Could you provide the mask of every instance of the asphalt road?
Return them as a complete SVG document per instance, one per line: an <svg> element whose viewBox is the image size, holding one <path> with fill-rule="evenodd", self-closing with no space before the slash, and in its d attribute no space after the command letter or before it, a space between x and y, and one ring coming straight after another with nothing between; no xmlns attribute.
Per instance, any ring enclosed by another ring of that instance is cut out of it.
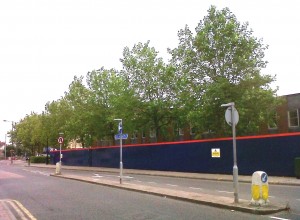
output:
<svg viewBox="0 0 300 220"><path fill-rule="evenodd" d="M290 213L284 212L274 215L264 216L260 216L205 206L175 200L166 198L106 187L92 184L57 178L50 177L49 174L54 170L17 166L11 166L0 163L0 199L13 199L18 201L31 212L32 215L41 220L45 219L272 219L280 218L291 219L300 219L299 213ZM195 187L189 190L205 190L214 191L213 188L217 186L221 187L219 191L226 191L228 186L232 187L232 183L205 181L186 179L156 177L142 176L139 175L127 177L126 181L140 181L149 184L165 185L167 187ZM285 187L282 189L278 187L278 191L287 196L294 195L299 195L299 189L291 187ZM117 174L85 172L81 175L92 175L96 178L106 175L110 178L117 178Z"/></svg>
<svg viewBox="0 0 300 220"><path fill-rule="evenodd" d="M136 183L164 188L176 189L185 191L198 192L220 196L225 196L234 198L233 193L233 183L231 182L202 180L198 179L179 178L169 177L156 176L138 175L131 174L129 175L124 175L123 181ZM294 214L299 216L300 220L300 190L299 186L275 185L269 184L269 198L270 202L281 203L288 203L291 209ZM69 174L74 174L83 176L92 177L96 179L104 178L109 179L119 179L119 173L104 173L84 171L78 171L64 170L64 173ZM239 183L239 198L251 201L251 183Z"/></svg>

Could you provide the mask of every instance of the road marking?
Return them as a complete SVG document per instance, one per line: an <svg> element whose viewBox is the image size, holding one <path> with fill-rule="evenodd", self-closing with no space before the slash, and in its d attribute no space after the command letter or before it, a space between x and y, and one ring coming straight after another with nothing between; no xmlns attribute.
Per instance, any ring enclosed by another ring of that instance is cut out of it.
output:
<svg viewBox="0 0 300 220"><path fill-rule="evenodd" d="M135 180L136 182L140 183L143 182L139 180Z"/></svg>
<svg viewBox="0 0 300 220"><path fill-rule="evenodd" d="M42 172L43 171L30 170L26 169L22 169L23 171L30 172L35 174L39 174L47 176L50 176L50 173Z"/></svg>
<svg viewBox="0 0 300 220"><path fill-rule="evenodd" d="M150 184L158 184L155 182L147 182Z"/></svg>
<svg viewBox="0 0 300 220"><path fill-rule="evenodd" d="M135 177L129 176L123 176L123 178L132 179Z"/></svg>
<svg viewBox="0 0 300 220"><path fill-rule="evenodd" d="M44 172L39 171L35 171L37 172L33 172L35 173L47 176L49 176L49 174Z"/></svg>
<svg viewBox="0 0 300 220"><path fill-rule="evenodd" d="M20 219L25 219L25 216L22 211L24 211L20 208L19 210L18 206L20 205L12 201L11 201L9 202L12 207L15 211Z"/></svg>
<svg viewBox="0 0 300 220"><path fill-rule="evenodd" d="M192 187L188 187L191 189L200 190L204 190L202 188Z"/></svg>
<svg viewBox="0 0 300 220"><path fill-rule="evenodd" d="M165 184L172 187L177 187L178 185L169 184Z"/></svg>
<svg viewBox="0 0 300 220"><path fill-rule="evenodd" d="M224 193L233 194L233 192L227 191L218 191L216 192Z"/></svg>
<svg viewBox="0 0 300 220"><path fill-rule="evenodd" d="M32 220L36 220L36 218L22 205L19 201L13 200L25 214Z"/></svg>
<svg viewBox="0 0 300 220"><path fill-rule="evenodd" d="M298 201L300 201L300 199L295 199Z"/></svg>
<svg viewBox="0 0 300 220"><path fill-rule="evenodd" d="M12 200L8 199L6 200L0 200L0 205L2 205L1 210L3 213L0 213L3 215L4 214L4 217L11 217L8 219L13 219L32 220L36 220L36 219L21 203L15 200Z"/></svg>
<svg viewBox="0 0 300 220"><path fill-rule="evenodd" d="M122 178L129 179L133 179L133 177L129 176L122 176ZM120 178L120 176L116 176L119 178Z"/></svg>
<svg viewBox="0 0 300 220"><path fill-rule="evenodd" d="M288 219L282 218L271 216L270 217L271 219L284 220L290 220Z"/></svg>
<svg viewBox="0 0 300 220"><path fill-rule="evenodd" d="M111 177L116 178L114 177L118 177L120 176L112 175L102 175L106 177Z"/></svg>
<svg viewBox="0 0 300 220"><path fill-rule="evenodd" d="M104 176L97 175L95 176L92 177L94 178L102 178Z"/></svg>

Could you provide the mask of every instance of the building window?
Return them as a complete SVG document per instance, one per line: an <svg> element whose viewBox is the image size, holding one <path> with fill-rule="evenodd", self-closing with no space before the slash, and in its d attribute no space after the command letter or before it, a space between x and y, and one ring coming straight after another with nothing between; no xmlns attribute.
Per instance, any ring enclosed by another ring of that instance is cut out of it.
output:
<svg viewBox="0 0 300 220"><path fill-rule="evenodd" d="M288 111L288 122L289 127L299 127L299 111L297 108L296 110L290 111Z"/></svg>
<svg viewBox="0 0 300 220"><path fill-rule="evenodd" d="M156 132L157 131L153 128L150 129L150 135L149 133L150 138L150 142L153 143L157 142Z"/></svg>
<svg viewBox="0 0 300 220"><path fill-rule="evenodd" d="M131 142L132 144L136 144L137 142L138 136L138 132L136 131L135 130L132 134L131 138Z"/></svg>

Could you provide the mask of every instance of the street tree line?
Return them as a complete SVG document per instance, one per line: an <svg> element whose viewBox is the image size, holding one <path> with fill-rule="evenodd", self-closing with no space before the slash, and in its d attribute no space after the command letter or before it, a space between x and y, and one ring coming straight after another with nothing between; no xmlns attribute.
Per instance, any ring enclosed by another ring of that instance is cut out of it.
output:
<svg viewBox="0 0 300 220"><path fill-rule="evenodd" d="M234 101L239 112L240 120L237 126L237 135L246 135L258 133L261 124L267 124L273 115L272 114L280 102L276 95L276 91L269 86L275 81L275 76L262 74L262 69L266 68L267 63L264 59L264 52L268 48L261 39L256 38L246 22L241 24L230 10L226 8L218 10L212 5L207 14L197 25L194 32L187 26L178 31L178 47L167 50L171 58L166 63L156 49L150 45L150 41L135 44L132 48L125 47L120 60L123 66L121 70L101 68L87 73L85 76L75 76L68 89L60 99L46 103L45 110L40 114L33 112L18 122L11 134L14 141L27 152L41 152L44 146L57 146L57 139L59 132L63 132L65 140L76 140L87 147L108 141L112 143L117 132L117 124L114 118L123 118L123 131L134 137L151 132L160 141L171 141L176 139L176 129L183 128L196 130L196 137L200 138L202 133L207 132L213 133L217 137L230 135L231 130L224 120L225 109L220 107L222 104Z"/></svg>

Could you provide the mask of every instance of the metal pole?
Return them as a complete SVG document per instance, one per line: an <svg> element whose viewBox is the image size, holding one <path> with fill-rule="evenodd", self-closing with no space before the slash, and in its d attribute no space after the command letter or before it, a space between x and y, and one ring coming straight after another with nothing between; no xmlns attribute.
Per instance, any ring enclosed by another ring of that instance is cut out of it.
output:
<svg viewBox="0 0 300 220"><path fill-rule="evenodd" d="M46 165L48 165L48 159L49 151L49 147L48 144L49 146L48 141L48 136L47 138L47 142L46 155Z"/></svg>
<svg viewBox="0 0 300 220"><path fill-rule="evenodd" d="M13 129L14 121L4 120L2 121L5 122L11 122L12 123L12 127L10 139L11 139L12 147L14 146L13 143L13 137L12 139L13 133Z"/></svg>
<svg viewBox="0 0 300 220"><path fill-rule="evenodd" d="M122 120L121 118L120 127L121 127L120 132L120 184L122 184L123 174L123 169L122 154L122 135L123 131L122 133L123 128L122 125Z"/></svg>
<svg viewBox="0 0 300 220"><path fill-rule="evenodd" d="M11 161L10 159L12 165L13 163L13 150L10 150L10 157Z"/></svg>
<svg viewBox="0 0 300 220"><path fill-rule="evenodd" d="M236 140L235 117L234 118L235 105L233 101L231 108L231 117L232 125L233 143L233 157L234 161L233 172L234 190L234 202L237 203L239 202L238 193L239 189L238 184L238 172L237 159L236 144Z"/></svg>
<svg viewBox="0 0 300 220"><path fill-rule="evenodd" d="M62 144L60 144L60 156L59 154L60 161L59 162L61 167L61 152Z"/></svg>
<svg viewBox="0 0 300 220"><path fill-rule="evenodd" d="M12 125L12 129L11 140L12 145L14 148L13 140L13 136L12 138L13 134L13 123L15 122L11 121ZM16 153L17 153L17 152L16 151Z"/></svg>
<svg viewBox="0 0 300 220"><path fill-rule="evenodd" d="M123 132L122 129L123 131L122 119L114 119L115 121L119 121L119 125L118 127L120 139L119 138L120 142L120 184L122 184L123 174L123 169L122 154L122 136Z"/></svg>
<svg viewBox="0 0 300 220"><path fill-rule="evenodd" d="M5 161L7 159L6 157L6 153L7 143L6 145L7 141L6 143L7 134L5 134Z"/></svg>
<svg viewBox="0 0 300 220"><path fill-rule="evenodd" d="M62 156L61 152L63 141L64 141L63 138L64 133L60 132L59 135L59 139L58 140L60 141L58 141L60 145L59 160L59 175L61 175L61 169L62 163L61 162Z"/></svg>

